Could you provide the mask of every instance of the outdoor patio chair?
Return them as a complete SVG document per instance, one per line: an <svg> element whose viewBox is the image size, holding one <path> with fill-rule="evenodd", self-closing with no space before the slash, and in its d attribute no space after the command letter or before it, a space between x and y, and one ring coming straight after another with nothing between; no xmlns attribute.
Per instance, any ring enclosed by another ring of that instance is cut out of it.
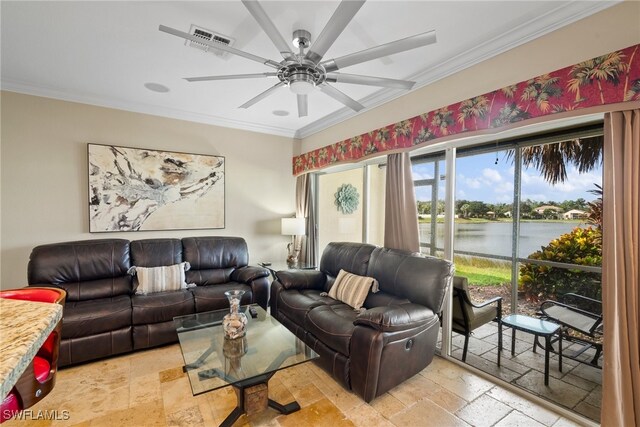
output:
<svg viewBox="0 0 640 427"><path fill-rule="evenodd" d="M550 300L544 301L541 305L540 309L544 317L563 326L561 330L564 340L580 343L584 345L582 349L571 355L564 355L575 360L582 361L576 358L590 348L595 348L595 355L589 364L598 367L598 360L602 352L602 344L600 341L603 331L602 307L601 302L584 296L573 293L567 293L562 298L562 302Z"/></svg>
<svg viewBox="0 0 640 427"><path fill-rule="evenodd" d="M452 330L465 336L462 361L466 362L469 338L472 332L479 327L492 321L498 322L498 366L500 366L500 362L502 347L502 326L501 322L502 314L502 297L496 297L477 304L472 302L469 295L467 278L458 276L454 276L453 281L452 322Z"/></svg>

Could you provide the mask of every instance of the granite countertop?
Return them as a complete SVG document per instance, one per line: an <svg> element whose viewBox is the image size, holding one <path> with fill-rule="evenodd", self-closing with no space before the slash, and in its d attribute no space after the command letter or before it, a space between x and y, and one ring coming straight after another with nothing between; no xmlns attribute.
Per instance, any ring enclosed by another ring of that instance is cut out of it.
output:
<svg viewBox="0 0 640 427"><path fill-rule="evenodd" d="M3 400L28 366L50 333L62 317L62 305L56 304L0 298L0 396Z"/></svg>

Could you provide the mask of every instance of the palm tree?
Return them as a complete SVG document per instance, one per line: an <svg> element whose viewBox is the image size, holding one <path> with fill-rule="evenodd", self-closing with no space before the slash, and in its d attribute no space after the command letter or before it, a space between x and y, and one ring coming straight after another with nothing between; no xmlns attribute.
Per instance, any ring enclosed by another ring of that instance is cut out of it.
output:
<svg viewBox="0 0 640 427"><path fill-rule="evenodd" d="M601 163L603 147L603 136L596 136L594 137L584 138L550 144L527 147L523 148L522 153L522 162L525 167L533 166L540 171L546 181L553 185L561 182L565 182L567 178L567 164L573 164L581 174L593 169L597 164ZM513 158L514 151L512 150L507 153L507 158Z"/></svg>
<svg viewBox="0 0 640 427"><path fill-rule="evenodd" d="M361 135L351 138L350 143L350 147L351 151L355 150L359 150L362 148L363 144L363 137Z"/></svg>
<svg viewBox="0 0 640 427"><path fill-rule="evenodd" d="M410 120L404 120L394 125L394 131L395 137L396 139L401 136L407 137L410 136L412 128L412 124Z"/></svg>
<svg viewBox="0 0 640 427"><path fill-rule="evenodd" d="M460 105L458 117L458 122L462 124L463 128L462 131L466 130L465 125L466 119L473 117L475 125L476 131L478 128L477 118L484 118L487 112L487 108L488 100L485 96L481 95L461 102Z"/></svg>
<svg viewBox="0 0 640 427"><path fill-rule="evenodd" d="M549 100L552 97L559 97L562 93L562 89L557 83L559 79L558 77L552 77L548 74L544 74L528 81L526 86L521 96L521 101L529 101L534 100L539 110L543 113L547 113L551 107ZM525 111L528 111L528 105Z"/></svg>
<svg viewBox="0 0 640 427"><path fill-rule="evenodd" d="M493 127L500 127L512 123L530 118L531 114L524 110L518 105L513 102L511 103L506 103L504 107L500 109L499 114L493 121Z"/></svg>
<svg viewBox="0 0 640 427"><path fill-rule="evenodd" d="M440 109L436 111L431 122L431 125L438 128L442 136L443 135L448 135L448 127L454 124L454 119L452 116L453 112L446 107Z"/></svg>
<svg viewBox="0 0 640 427"><path fill-rule="evenodd" d="M421 128L417 135L413 142L413 146L427 141L435 138L435 136L428 127Z"/></svg>
<svg viewBox="0 0 640 427"><path fill-rule="evenodd" d="M470 207L469 204L465 203L460 208L461 213L462 211L463 218L467 218L468 214L468 211Z"/></svg>
<svg viewBox="0 0 640 427"><path fill-rule="evenodd" d="M601 82L603 81L612 83L616 86L619 82L620 73L627 71L629 64L622 61L625 55L618 51L582 62L573 66L569 74L571 78L568 87L569 91L576 93L576 102L581 101L580 92L580 87L596 82L600 91L601 104L605 103Z"/></svg>

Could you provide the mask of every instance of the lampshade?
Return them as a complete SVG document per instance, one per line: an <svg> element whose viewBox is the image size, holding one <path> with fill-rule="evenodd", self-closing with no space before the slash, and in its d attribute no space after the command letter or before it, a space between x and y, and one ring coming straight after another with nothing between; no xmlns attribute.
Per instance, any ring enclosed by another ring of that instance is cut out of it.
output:
<svg viewBox="0 0 640 427"><path fill-rule="evenodd" d="M305 218L282 218L281 227L281 235L305 235Z"/></svg>

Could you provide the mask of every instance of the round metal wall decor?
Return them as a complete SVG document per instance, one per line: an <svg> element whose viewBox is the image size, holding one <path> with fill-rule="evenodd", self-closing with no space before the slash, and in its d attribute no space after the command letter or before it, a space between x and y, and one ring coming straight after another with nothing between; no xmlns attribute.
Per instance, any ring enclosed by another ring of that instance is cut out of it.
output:
<svg viewBox="0 0 640 427"><path fill-rule="evenodd" d="M340 186L335 194L335 200L334 202L338 209L340 211L344 214L350 214L354 212L358 207L359 199L359 194L357 190L353 185L349 184L344 184Z"/></svg>

